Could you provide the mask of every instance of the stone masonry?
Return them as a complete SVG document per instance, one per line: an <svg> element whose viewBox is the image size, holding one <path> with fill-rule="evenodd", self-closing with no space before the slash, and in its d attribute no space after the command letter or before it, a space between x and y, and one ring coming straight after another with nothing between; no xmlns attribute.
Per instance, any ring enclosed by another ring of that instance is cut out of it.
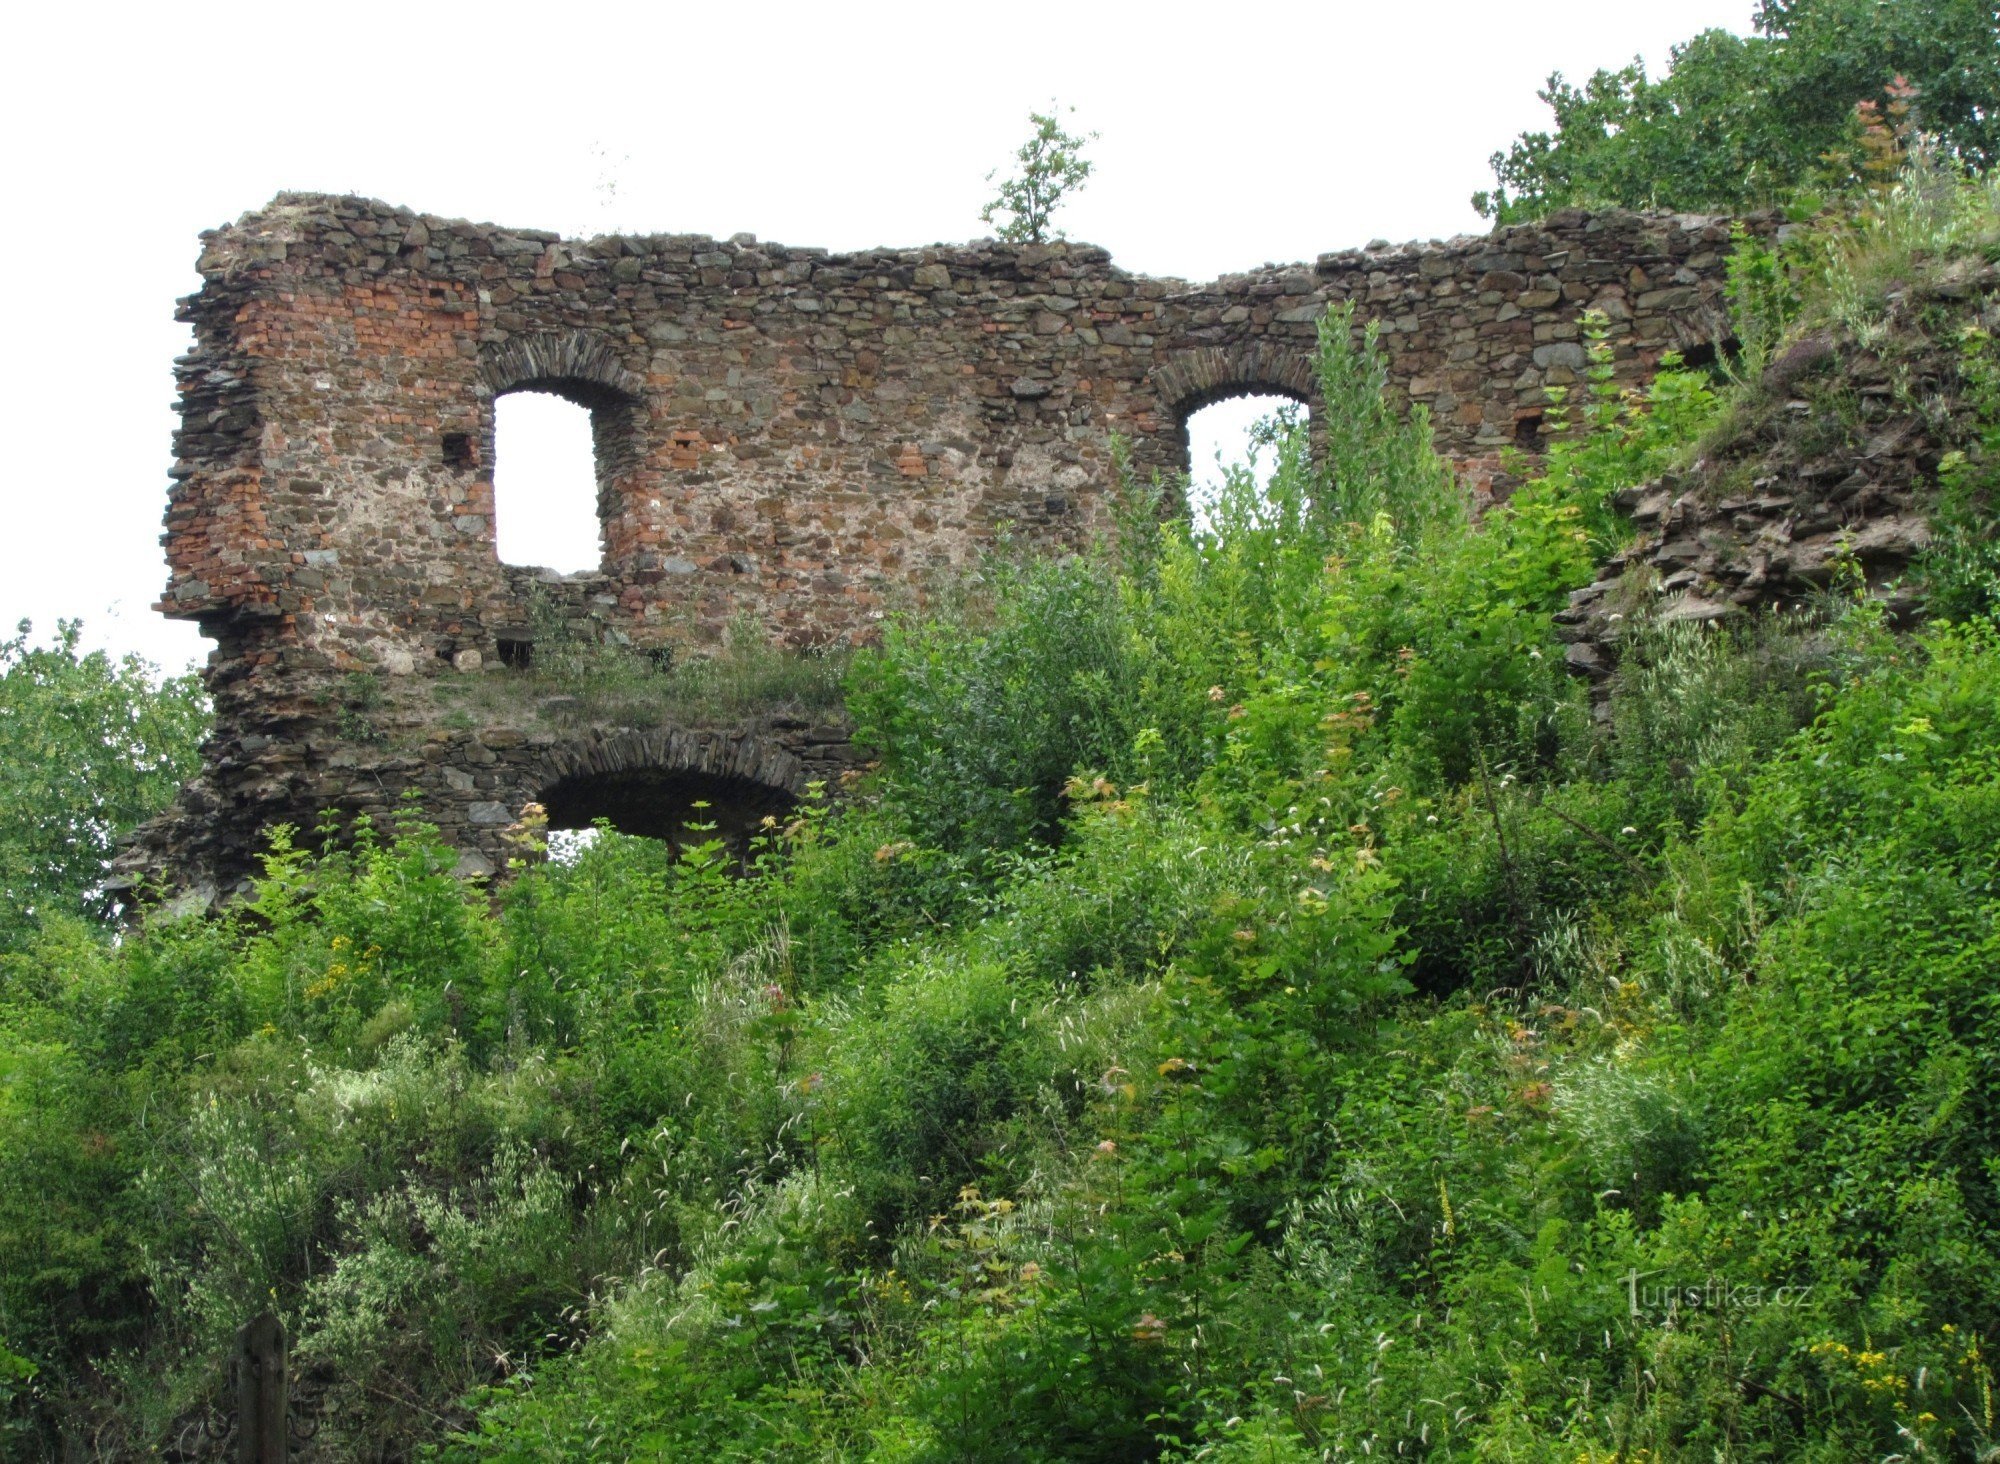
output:
<svg viewBox="0 0 2000 1464"><path fill-rule="evenodd" d="M583 240L433 217L357 198L289 194L203 239L201 290L182 304L196 346L178 365L182 415L165 536L172 577L159 609L198 624L216 644L205 673L218 718L202 772L170 813L139 832L122 863L123 877L213 900L240 883L270 822L311 826L323 810L384 816L412 794L477 874L502 864L506 829L531 798L578 809L583 782L775 807L852 761L843 728L780 715L744 725L547 728L523 710L453 726L421 692L444 678L508 678L524 652L532 588L593 633L655 654L697 654L745 618L794 648L868 640L891 604L966 566L1003 531L1036 547L1074 546L1106 520L1118 437L1141 476L1184 471L1188 414L1220 398L1269 391L1318 407L1311 361L1319 319L1338 300L1379 324L1398 397L1430 408L1437 442L1476 501L1507 492L1504 450L1536 448L1548 385L1570 383L1583 363L1577 316L1591 306L1611 317L1619 378L1640 385L1666 350L1700 347L1718 335L1728 225L1709 218L1570 211L1488 236L1350 251L1197 284L1129 275L1086 244L977 244L836 254L737 237L631 236ZM594 574L561 576L498 562L493 521L494 400L511 391L552 391L592 412L604 561ZM377 699L357 716L350 688L365 681Z"/></svg>

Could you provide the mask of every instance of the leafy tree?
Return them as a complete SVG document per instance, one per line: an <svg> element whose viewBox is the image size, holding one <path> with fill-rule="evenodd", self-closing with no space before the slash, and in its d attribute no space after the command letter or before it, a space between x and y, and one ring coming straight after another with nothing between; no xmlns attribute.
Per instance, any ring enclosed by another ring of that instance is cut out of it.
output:
<svg viewBox="0 0 2000 1464"><path fill-rule="evenodd" d="M1099 136L1094 132L1080 137L1061 130L1060 108L1052 101L1049 112L1029 114L1036 130L1016 153L1018 173L1000 184L998 195L982 209L981 219L991 224L999 214L1008 216L1000 227L1000 237L1013 242L1040 243L1051 236L1050 218L1066 196L1080 189L1092 173L1093 163L1080 155L1084 146ZM997 170L986 175L991 183ZM1052 237L1062 237L1060 229Z"/></svg>
<svg viewBox="0 0 2000 1464"><path fill-rule="evenodd" d="M31 645L31 624L22 620L14 638L0 643L0 951L16 945L31 925L51 910L74 910L102 876L117 837L163 807L195 768L197 748L208 727L207 706L197 678L190 673L155 683L152 667L133 655L114 662L105 652L79 653L80 622L63 621L50 645Z"/></svg>
<svg viewBox="0 0 2000 1464"><path fill-rule="evenodd" d="M1711 29L1674 48L1668 74L1654 80L1638 60L1619 70L1599 70L1579 87L1556 72L1540 95L1555 111L1556 131L1525 133L1491 159L1498 187L1474 195L1473 204L1483 215L1508 223L1569 206L1731 210L1772 203L1802 188L1844 185L1869 174L1868 126L1913 100L1913 124L1970 167L1986 168L2000 157L2000 27L1987 0L1762 0L1749 38Z"/></svg>

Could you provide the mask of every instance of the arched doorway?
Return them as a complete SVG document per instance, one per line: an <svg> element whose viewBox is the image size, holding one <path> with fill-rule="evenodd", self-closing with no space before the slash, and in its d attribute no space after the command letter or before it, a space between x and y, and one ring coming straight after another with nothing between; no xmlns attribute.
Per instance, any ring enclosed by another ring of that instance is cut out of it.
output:
<svg viewBox="0 0 2000 1464"><path fill-rule="evenodd" d="M1288 415L1306 427L1314 461L1323 460L1319 436L1325 425L1316 410L1319 392L1310 354L1269 343L1251 342L1227 346L1203 346L1176 352L1152 373L1151 384L1174 425L1174 439L1157 449L1171 468L1188 476L1191 511L1200 512L1203 485L1217 482L1215 457L1219 448L1226 463L1246 463L1254 454L1263 472L1268 473L1274 460L1278 424Z"/></svg>

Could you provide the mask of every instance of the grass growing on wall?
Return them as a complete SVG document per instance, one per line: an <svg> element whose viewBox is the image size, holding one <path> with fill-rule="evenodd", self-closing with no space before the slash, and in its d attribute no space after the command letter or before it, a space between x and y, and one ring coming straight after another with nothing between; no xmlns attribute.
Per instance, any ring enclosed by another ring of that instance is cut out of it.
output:
<svg viewBox="0 0 2000 1464"><path fill-rule="evenodd" d="M817 717L839 710L849 653L840 646L799 650L775 644L752 622L737 622L713 652L648 651L601 636L560 615L546 599L537 599L530 604L532 652L526 667L487 666L478 672L441 676L434 684L434 695L447 713L485 725L490 719L519 717L524 707L536 722L553 727L727 724L762 715L787 714Z"/></svg>

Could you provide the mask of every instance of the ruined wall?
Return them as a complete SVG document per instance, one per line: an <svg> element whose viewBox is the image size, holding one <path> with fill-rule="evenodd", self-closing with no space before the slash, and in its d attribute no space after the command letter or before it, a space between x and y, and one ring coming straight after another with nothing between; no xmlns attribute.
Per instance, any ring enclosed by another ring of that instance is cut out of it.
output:
<svg viewBox="0 0 2000 1464"><path fill-rule="evenodd" d="M608 754L628 769L689 759L792 793L843 761L837 726L547 728L529 706L469 728L442 723L421 687L442 677L506 677L498 647L525 634L533 575L497 561L493 521L493 402L512 390L551 390L592 410L605 550L601 573L544 580L598 632L647 648L710 646L740 616L797 647L865 639L895 599L968 562L1004 528L1037 546L1075 545L1104 519L1116 433L1142 474L1184 469L1187 414L1226 395L1274 391L1316 406L1310 356L1324 307L1343 299L1380 324L1397 394L1430 407L1438 445L1476 498L1506 491L1502 449L1535 446L1546 385L1568 383L1583 362L1576 317L1592 305L1611 316L1621 379L1642 382L1662 353L1715 335L1728 229L1715 219L1570 212L1480 238L1339 253L1197 285L1126 274L1093 246L976 244L847 254L698 236L607 237L586 241L425 216L362 199L286 195L204 240L202 289L184 304L197 346L179 365L183 415L165 536L172 577L159 609L198 622L218 644L206 673L219 713L204 772L174 813L143 831L124 868L224 892L247 869L260 825L328 808L383 811L412 788L476 869L499 862L503 826L568 767ZM342 687L359 675L385 688L360 737Z"/></svg>

